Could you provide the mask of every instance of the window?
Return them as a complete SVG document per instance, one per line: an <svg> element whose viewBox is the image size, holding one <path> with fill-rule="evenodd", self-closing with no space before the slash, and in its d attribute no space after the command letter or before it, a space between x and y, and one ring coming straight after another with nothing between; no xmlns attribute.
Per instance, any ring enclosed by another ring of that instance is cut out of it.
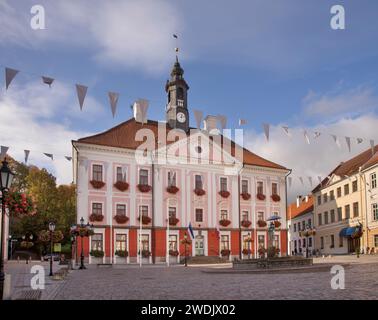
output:
<svg viewBox="0 0 378 320"><path fill-rule="evenodd" d="M259 220L264 221L264 212L260 211L258 213L258 221L261 221Z"/></svg>
<svg viewBox="0 0 378 320"><path fill-rule="evenodd" d="M334 223L335 221L335 210L333 209L331 210L330 211L330 219L331 221L329 222Z"/></svg>
<svg viewBox="0 0 378 320"><path fill-rule="evenodd" d="M311 218L309 219L308 220L308 225L310 229L312 225L312 221Z"/></svg>
<svg viewBox="0 0 378 320"><path fill-rule="evenodd" d="M341 221L342 219L342 207L338 207L337 210L338 221Z"/></svg>
<svg viewBox="0 0 378 320"><path fill-rule="evenodd" d="M139 207L139 215L142 216L148 216L148 206L142 205L140 206Z"/></svg>
<svg viewBox="0 0 378 320"><path fill-rule="evenodd" d="M142 185L148 185L148 170L144 169L140 169L139 176L139 184Z"/></svg>
<svg viewBox="0 0 378 320"><path fill-rule="evenodd" d="M373 221L377 221L378 219L378 205L377 203L373 203L375 204L372 204L372 210L373 218L372 216Z"/></svg>
<svg viewBox="0 0 378 320"><path fill-rule="evenodd" d="M169 218L176 218L176 207L169 207L169 213L168 211L169 215Z"/></svg>
<svg viewBox="0 0 378 320"><path fill-rule="evenodd" d="M299 238L298 243L298 247L301 251L301 240Z"/></svg>
<svg viewBox="0 0 378 320"><path fill-rule="evenodd" d="M345 208L345 219L350 219L350 205L346 205Z"/></svg>
<svg viewBox="0 0 378 320"><path fill-rule="evenodd" d="M221 177L220 180L220 191L227 191L227 178Z"/></svg>
<svg viewBox="0 0 378 320"><path fill-rule="evenodd" d="M119 166L116 169L116 182L120 181L125 182L126 180L126 173L125 168L123 168Z"/></svg>
<svg viewBox="0 0 378 320"><path fill-rule="evenodd" d="M265 236L263 235L258 235L258 248L265 248Z"/></svg>
<svg viewBox="0 0 378 320"><path fill-rule="evenodd" d="M296 250L297 246L297 242L298 241L294 240L294 247Z"/></svg>
<svg viewBox="0 0 378 320"><path fill-rule="evenodd" d="M202 176L200 175L195 175L195 188L198 189L203 189Z"/></svg>
<svg viewBox="0 0 378 320"><path fill-rule="evenodd" d="M317 198L317 204L320 205L321 205L321 198L320 194Z"/></svg>
<svg viewBox="0 0 378 320"><path fill-rule="evenodd" d="M328 212L325 212L324 215L324 224L328 224L329 223L328 218Z"/></svg>
<svg viewBox="0 0 378 320"><path fill-rule="evenodd" d="M299 221L298 224L298 231L301 231L301 225Z"/></svg>
<svg viewBox="0 0 378 320"><path fill-rule="evenodd" d="M334 190L331 190L330 193L330 201L336 200L335 199Z"/></svg>
<svg viewBox="0 0 378 320"><path fill-rule="evenodd" d="M168 187L171 187L176 186L176 172L169 171L168 174Z"/></svg>
<svg viewBox="0 0 378 320"><path fill-rule="evenodd" d="M276 183L272 183L272 195L277 195L278 193L278 184Z"/></svg>
<svg viewBox="0 0 378 320"><path fill-rule="evenodd" d="M196 213L195 218L196 218L196 222L203 222L203 209L197 208L195 212Z"/></svg>
<svg viewBox="0 0 378 320"><path fill-rule="evenodd" d="M92 214L94 214L101 215L102 213L102 203L92 203Z"/></svg>
<svg viewBox="0 0 378 320"><path fill-rule="evenodd" d="M358 190L357 180L356 180L352 182L352 192L357 192Z"/></svg>
<svg viewBox="0 0 378 320"><path fill-rule="evenodd" d="M243 210L242 213L242 221L248 221L249 212L245 210Z"/></svg>
<svg viewBox="0 0 378 320"><path fill-rule="evenodd" d="M318 225L322 225L322 215L320 212L318 215Z"/></svg>
<svg viewBox="0 0 378 320"><path fill-rule="evenodd" d="M376 173L372 173L370 176L371 188L373 189L377 187L377 184Z"/></svg>
<svg viewBox="0 0 378 320"><path fill-rule="evenodd" d="M221 210L220 217L221 220L227 220L228 216L228 214L227 210Z"/></svg>
<svg viewBox="0 0 378 320"><path fill-rule="evenodd" d="M142 250L145 251L149 251L149 235L147 234L142 234L141 238L141 242Z"/></svg>
<svg viewBox="0 0 378 320"><path fill-rule="evenodd" d="M91 250L102 251L103 251L103 235L101 234L93 234L91 238Z"/></svg>
<svg viewBox="0 0 378 320"><path fill-rule="evenodd" d="M126 234L116 234L116 241L115 250L118 251L125 251L127 250L126 241Z"/></svg>
<svg viewBox="0 0 378 320"><path fill-rule="evenodd" d="M331 240L331 243L330 248L334 248L334 242L335 238L334 240L334 235L332 235L330 236Z"/></svg>
<svg viewBox="0 0 378 320"><path fill-rule="evenodd" d="M306 229L306 225L305 221L302 221L302 230L305 230Z"/></svg>
<svg viewBox="0 0 378 320"><path fill-rule="evenodd" d="M325 204L328 200L328 196L326 192L324 195L323 193L323 201Z"/></svg>
<svg viewBox="0 0 378 320"><path fill-rule="evenodd" d="M302 247L305 248L306 246L306 238L303 238L303 240Z"/></svg>
<svg viewBox="0 0 378 320"><path fill-rule="evenodd" d="M248 185L248 180L242 180L242 193L248 193L248 188L249 190Z"/></svg>
<svg viewBox="0 0 378 320"><path fill-rule="evenodd" d="M344 195L348 195L349 193L349 184L345 184L344 187Z"/></svg>
<svg viewBox="0 0 378 320"><path fill-rule="evenodd" d="M279 248L280 247L279 244L279 237L278 235L274 235L273 244L273 245L275 248Z"/></svg>
<svg viewBox="0 0 378 320"><path fill-rule="evenodd" d="M243 242L242 249L245 250L250 250L251 246L251 239L250 235L243 235Z"/></svg>
<svg viewBox="0 0 378 320"><path fill-rule="evenodd" d="M343 240L344 240L342 236L339 236L339 247L343 247Z"/></svg>
<svg viewBox="0 0 378 320"><path fill-rule="evenodd" d="M229 236L227 235L221 235L221 241L220 246L221 248L219 249L224 250L229 250Z"/></svg>
<svg viewBox="0 0 378 320"><path fill-rule="evenodd" d="M102 165L93 165L92 179L95 181L103 181L102 172Z"/></svg>
<svg viewBox="0 0 378 320"><path fill-rule="evenodd" d="M263 182L259 181L257 183L257 194L264 194L263 186Z"/></svg>
<svg viewBox="0 0 378 320"><path fill-rule="evenodd" d="M179 250L176 248L178 248L177 243L177 235L169 235L169 250L175 251Z"/></svg>
<svg viewBox="0 0 378 320"><path fill-rule="evenodd" d="M359 209L358 202L354 202L353 205L353 217L358 217L359 215Z"/></svg>
<svg viewBox="0 0 378 320"><path fill-rule="evenodd" d="M308 246L311 247L312 247L312 237L309 237L308 240Z"/></svg>
<svg viewBox="0 0 378 320"><path fill-rule="evenodd" d="M374 235L374 246L377 247L378 247L378 235Z"/></svg>
<svg viewBox="0 0 378 320"><path fill-rule="evenodd" d="M324 249L324 237L320 237L321 245L321 249Z"/></svg>
<svg viewBox="0 0 378 320"><path fill-rule="evenodd" d="M293 224L294 232L296 232L296 228L297 230L296 225L295 223Z"/></svg>
<svg viewBox="0 0 378 320"><path fill-rule="evenodd" d="M338 187L337 190L337 196L338 198L342 196L342 194L341 187Z"/></svg>
<svg viewBox="0 0 378 320"><path fill-rule="evenodd" d="M121 216L126 216L126 205L124 204L117 204L116 207L116 215Z"/></svg>

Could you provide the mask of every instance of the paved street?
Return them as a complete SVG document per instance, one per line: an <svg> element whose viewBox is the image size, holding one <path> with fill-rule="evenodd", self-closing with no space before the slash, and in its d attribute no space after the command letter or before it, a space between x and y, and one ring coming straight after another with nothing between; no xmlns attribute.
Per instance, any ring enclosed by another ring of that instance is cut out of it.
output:
<svg viewBox="0 0 378 320"><path fill-rule="evenodd" d="M227 274L205 273L206 268L196 267L198 268L177 266L168 268L160 266L146 266L141 269L137 266L98 267L92 266L86 271L72 271L57 293L55 299L191 299L378 299L378 264L375 258L367 262L359 260L345 268L345 290L331 290L330 281L332 276L329 271L314 271L306 273L270 274ZM354 260L347 257L346 260Z"/></svg>

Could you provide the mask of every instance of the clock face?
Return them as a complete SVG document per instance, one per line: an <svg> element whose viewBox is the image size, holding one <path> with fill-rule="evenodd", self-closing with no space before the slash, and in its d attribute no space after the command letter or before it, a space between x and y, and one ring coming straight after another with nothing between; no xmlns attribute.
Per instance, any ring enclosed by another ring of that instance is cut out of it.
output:
<svg viewBox="0 0 378 320"><path fill-rule="evenodd" d="M186 117L184 113L180 112L178 113L177 114L177 119L180 123L184 123L186 121Z"/></svg>

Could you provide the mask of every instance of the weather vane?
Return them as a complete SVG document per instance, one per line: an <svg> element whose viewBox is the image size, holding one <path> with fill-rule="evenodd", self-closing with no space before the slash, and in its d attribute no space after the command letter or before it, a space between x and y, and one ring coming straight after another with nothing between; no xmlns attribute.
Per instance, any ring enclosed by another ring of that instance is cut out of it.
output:
<svg viewBox="0 0 378 320"><path fill-rule="evenodd" d="M173 36L176 40L176 45L175 49L176 57L176 61L178 58L178 54L179 50L178 43L178 38L177 34L173 34Z"/></svg>

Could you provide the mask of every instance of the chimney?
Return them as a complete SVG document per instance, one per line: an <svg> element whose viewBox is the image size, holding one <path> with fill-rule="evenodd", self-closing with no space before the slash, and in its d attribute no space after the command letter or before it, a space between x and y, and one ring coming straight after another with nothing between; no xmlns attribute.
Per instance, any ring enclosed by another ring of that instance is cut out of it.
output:
<svg viewBox="0 0 378 320"><path fill-rule="evenodd" d="M204 129L206 132L207 130L209 134L219 134L219 131L217 127L218 118L217 116L207 115L205 119L204 120Z"/></svg>
<svg viewBox="0 0 378 320"><path fill-rule="evenodd" d="M142 99L138 99L133 105L133 113L135 121L143 124L147 122L147 111L149 104L148 100Z"/></svg>
<svg viewBox="0 0 378 320"><path fill-rule="evenodd" d="M296 205L297 203L297 209L300 205L300 201L302 198L302 197L300 194L298 197L297 195Z"/></svg>

